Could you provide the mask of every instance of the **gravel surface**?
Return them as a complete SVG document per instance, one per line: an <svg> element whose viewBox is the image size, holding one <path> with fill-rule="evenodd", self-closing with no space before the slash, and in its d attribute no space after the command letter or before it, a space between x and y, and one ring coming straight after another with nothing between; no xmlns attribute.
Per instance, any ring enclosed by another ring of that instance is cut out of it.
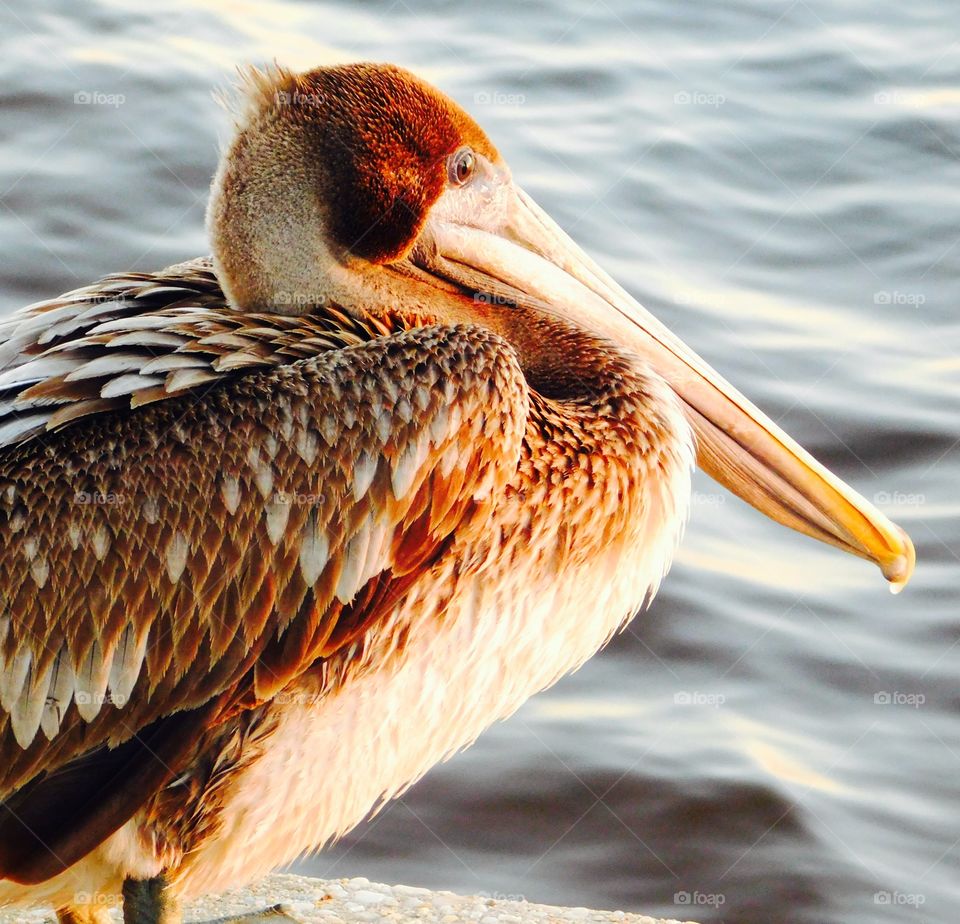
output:
<svg viewBox="0 0 960 924"><path fill-rule="evenodd" d="M190 924L247 915L282 903L287 916L258 916L251 920L262 924L291 920L309 924L391 924L395 922L414 921L431 924L560 924L565 921L580 924L680 924L636 914L550 906L523 902L503 901L477 896L465 896L410 887L381 885L362 878L326 881L291 875L273 875L250 887L200 899L186 906L184 920ZM51 913L40 911L0 912L0 924L49 924L56 919ZM120 911L114 911L115 921L121 921Z"/></svg>

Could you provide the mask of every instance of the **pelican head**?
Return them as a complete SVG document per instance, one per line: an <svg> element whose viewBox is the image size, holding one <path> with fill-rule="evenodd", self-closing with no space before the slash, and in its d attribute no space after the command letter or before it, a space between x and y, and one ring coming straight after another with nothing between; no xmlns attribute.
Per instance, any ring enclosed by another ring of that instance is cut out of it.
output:
<svg viewBox="0 0 960 924"><path fill-rule="evenodd" d="M394 66L359 64L294 73L281 69L247 72L235 131L215 179L208 217L217 274L231 303L246 310L304 314L332 302L347 310L405 311L426 319L488 326L510 339L524 310L545 312L605 338L639 357L676 392L696 437L698 464L715 479L775 521L878 564L894 591L903 587L914 569L914 549L905 532L819 463L599 268L516 184L506 163L480 127L458 105L407 71ZM538 345L541 360L551 346Z"/></svg>

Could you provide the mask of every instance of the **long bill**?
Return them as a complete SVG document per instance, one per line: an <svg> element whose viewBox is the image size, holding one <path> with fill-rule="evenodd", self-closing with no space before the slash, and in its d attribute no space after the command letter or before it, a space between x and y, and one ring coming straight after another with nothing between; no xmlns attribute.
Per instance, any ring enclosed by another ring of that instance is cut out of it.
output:
<svg viewBox="0 0 960 924"><path fill-rule="evenodd" d="M483 288L496 298L521 293L549 305L572 320L580 319L641 356L677 392L696 435L698 464L709 475L770 518L800 532L877 564L895 593L904 588L914 569L915 553L910 537L884 514L816 460L607 275L519 188L511 184L508 217L497 227L488 229L455 221L438 221L429 229L436 258L445 268L444 276L473 288Z"/></svg>

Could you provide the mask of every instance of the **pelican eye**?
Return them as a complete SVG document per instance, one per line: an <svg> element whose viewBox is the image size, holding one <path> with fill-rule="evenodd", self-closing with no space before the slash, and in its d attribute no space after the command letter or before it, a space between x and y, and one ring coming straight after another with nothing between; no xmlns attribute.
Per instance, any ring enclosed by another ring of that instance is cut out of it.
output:
<svg viewBox="0 0 960 924"><path fill-rule="evenodd" d="M467 183L475 171L477 159L473 151L465 147L459 149L448 158L448 180L451 185L462 186Z"/></svg>

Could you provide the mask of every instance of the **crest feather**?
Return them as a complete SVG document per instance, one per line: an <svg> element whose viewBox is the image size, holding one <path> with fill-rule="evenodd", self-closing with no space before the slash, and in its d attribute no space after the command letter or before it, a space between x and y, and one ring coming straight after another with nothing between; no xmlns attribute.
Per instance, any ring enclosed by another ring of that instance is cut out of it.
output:
<svg viewBox="0 0 960 924"><path fill-rule="evenodd" d="M288 98L283 95L293 93L297 85L297 75L291 70L275 61L261 68L254 65L238 66L237 71L237 78L230 86L214 92L214 99L230 114L237 129L245 127L260 114Z"/></svg>

